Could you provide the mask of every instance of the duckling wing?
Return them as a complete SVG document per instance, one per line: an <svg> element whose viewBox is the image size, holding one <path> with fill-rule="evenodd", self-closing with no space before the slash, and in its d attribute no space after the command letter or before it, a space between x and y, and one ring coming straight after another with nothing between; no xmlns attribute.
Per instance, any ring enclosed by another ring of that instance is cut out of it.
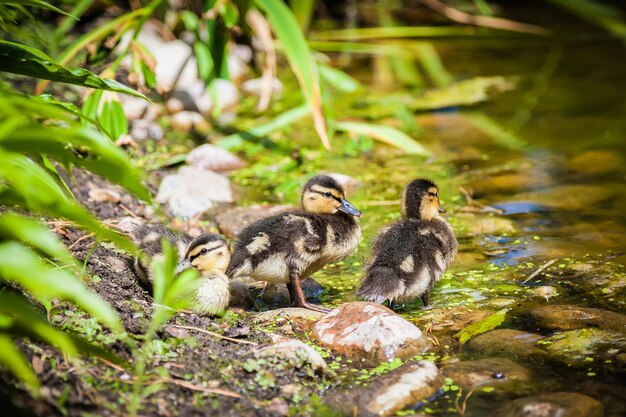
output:
<svg viewBox="0 0 626 417"><path fill-rule="evenodd" d="M163 239L167 239L178 252L179 259L183 258L185 250L192 239L188 235L180 233L173 232L163 225L157 224L143 225L139 226L132 231L131 235L136 244L151 258L162 253L162 243Z"/></svg>
<svg viewBox="0 0 626 417"><path fill-rule="evenodd" d="M303 259L309 259L321 251L326 238L326 230L320 223L319 219L305 212L292 211L283 213L260 220L252 224L243 230L238 237L227 273L231 278L241 275L250 274L254 275L254 272L261 263L271 258L278 273L283 274L289 268L299 265Z"/></svg>

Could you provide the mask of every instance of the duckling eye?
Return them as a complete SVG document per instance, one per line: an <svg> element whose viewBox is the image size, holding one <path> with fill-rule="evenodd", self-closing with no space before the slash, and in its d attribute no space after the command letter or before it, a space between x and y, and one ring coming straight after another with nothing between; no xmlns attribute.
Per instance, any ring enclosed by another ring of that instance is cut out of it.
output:
<svg viewBox="0 0 626 417"><path fill-rule="evenodd" d="M433 197L437 197L438 195L438 193L435 193L429 192L428 195Z"/></svg>
<svg viewBox="0 0 626 417"><path fill-rule="evenodd" d="M333 197L332 193L328 192L325 192L323 195L328 198L332 198Z"/></svg>
<svg viewBox="0 0 626 417"><path fill-rule="evenodd" d="M207 253L208 252L207 248L203 248L200 252L201 255L203 255Z"/></svg>

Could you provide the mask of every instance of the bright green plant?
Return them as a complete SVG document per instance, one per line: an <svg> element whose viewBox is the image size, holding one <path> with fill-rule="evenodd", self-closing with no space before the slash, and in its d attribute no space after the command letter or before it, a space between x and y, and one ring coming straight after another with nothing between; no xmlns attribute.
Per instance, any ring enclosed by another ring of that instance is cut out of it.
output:
<svg viewBox="0 0 626 417"><path fill-rule="evenodd" d="M57 167L64 165L69 173L73 165L86 169L124 187L139 198L149 201L150 195L140 180L140 176L126 155L104 135L98 122L82 115L74 105L56 100L50 96L32 96L20 94L0 83L0 204L3 208L0 218L0 365L7 367L37 394L38 380L13 342L13 338L26 336L38 338L69 355L95 349L79 339L56 329L30 303L23 295L11 288L20 288L44 306L49 307L52 299L67 300L88 313L115 332L124 332L117 313L102 299L86 287L80 279L81 271L71 254L52 232L31 217L44 215L53 218L63 218L94 234L97 240L108 240L125 249L134 252L134 245L123 236L105 226L75 200ZM103 79L85 69L67 68L32 46L0 39L0 71L98 89L144 96L113 80ZM23 11L23 6L0 4L0 16L10 15L10 11ZM41 1L19 3L56 10L53 6Z"/></svg>

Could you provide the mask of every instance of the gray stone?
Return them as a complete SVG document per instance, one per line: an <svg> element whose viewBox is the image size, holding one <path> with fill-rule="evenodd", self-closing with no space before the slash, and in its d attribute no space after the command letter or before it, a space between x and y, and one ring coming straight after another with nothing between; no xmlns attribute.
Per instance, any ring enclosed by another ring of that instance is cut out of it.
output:
<svg viewBox="0 0 626 417"><path fill-rule="evenodd" d="M434 395L444 382L437 368L432 362L424 361L407 363L396 369L375 379L368 386L341 393L332 393L326 396L326 402L334 408L350 416L357 415L361 417L381 417L393 415L398 411L415 404Z"/></svg>
<svg viewBox="0 0 626 417"><path fill-rule="evenodd" d="M230 239L234 239L246 226L258 220L278 213L285 210L293 208L292 206L282 205L254 205L245 207L237 207L226 211L217 215L215 219L218 228L220 232Z"/></svg>
<svg viewBox="0 0 626 417"><path fill-rule="evenodd" d="M600 402L588 396L582 394L570 392L557 392L516 399L507 403L495 411L490 417L602 417L603 413L603 407Z"/></svg>
<svg viewBox="0 0 626 417"><path fill-rule="evenodd" d="M536 347L536 342L543 338L542 336L535 334L513 329L497 329L479 335L470 340L466 345L470 348L485 353L506 353L517 356L524 357L541 354L541 351Z"/></svg>
<svg viewBox="0 0 626 417"><path fill-rule="evenodd" d="M246 163L238 157L230 152L224 149L211 144L204 144L195 148L187 154L186 162L188 165L203 169L207 169L216 172L226 172L236 170L246 166Z"/></svg>
<svg viewBox="0 0 626 417"><path fill-rule="evenodd" d="M242 83L241 87L244 92L254 95L259 96L263 85L264 81L262 77L258 78L250 79ZM281 82L275 77L272 82L272 95L280 96L283 90L283 86Z"/></svg>
<svg viewBox="0 0 626 417"><path fill-rule="evenodd" d="M349 302L341 305L329 313L316 324L312 333L312 338L323 346L327 347L337 353L355 359L365 366L376 366L383 362L392 360L396 358L406 359L426 351L431 346L431 342L416 326L384 306L378 304L366 302Z"/></svg>
<svg viewBox="0 0 626 417"><path fill-rule="evenodd" d="M531 321L539 327L548 330L570 330L586 328L596 328L615 331L626 332L626 315L600 309L581 307L573 305L546 305L530 310L526 315Z"/></svg>
<svg viewBox="0 0 626 417"><path fill-rule="evenodd" d="M469 235L482 235L486 234L491 235L499 235L507 233L513 233L517 231L517 226L511 219L493 215L480 215L461 213L456 216L466 224Z"/></svg>
<svg viewBox="0 0 626 417"><path fill-rule="evenodd" d="M310 330L324 315L323 313L302 308L292 307L294 308L283 308L262 312L255 315L254 318L255 322L262 323L272 322L277 324L281 324L284 322L290 322L298 328L305 331Z"/></svg>
<svg viewBox="0 0 626 417"><path fill-rule="evenodd" d="M246 284L238 280L231 280L229 287L230 291L230 295L229 306L231 307L247 309L253 308L255 306L254 299L251 292Z"/></svg>
<svg viewBox="0 0 626 417"><path fill-rule="evenodd" d="M210 125L202 115L198 113L190 111L182 111L172 115L171 120L172 128L179 131L188 132L192 130L199 131L206 131L210 129Z"/></svg>
<svg viewBox="0 0 626 417"><path fill-rule="evenodd" d="M471 361L463 361L443 366L441 370L443 375L453 379L454 383L468 390L474 389L487 386L505 390L509 390L516 389L522 382L526 382L531 379L531 375L530 371L510 359L492 357Z"/></svg>
<svg viewBox="0 0 626 417"><path fill-rule="evenodd" d="M234 200L229 181L226 177L211 171L199 169L194 167L184 166L175 174L166 176L160 184L156 200L161 203L166 204L170 213L175 216L191 218L208 210L214 209L221 204L232 203Z"/></svg>
<svg viewBox="0 0 626 417"><path fill-rule="evenodd" d="M319 353L310 346L301 341L284 337L279 335L271 335L274 344L269 346L258 349L253 352L254 358L274 358L280 361L280 365L289 365L297 369L309 364L314 371L326 371L328 368L326 363Z"/></svg>

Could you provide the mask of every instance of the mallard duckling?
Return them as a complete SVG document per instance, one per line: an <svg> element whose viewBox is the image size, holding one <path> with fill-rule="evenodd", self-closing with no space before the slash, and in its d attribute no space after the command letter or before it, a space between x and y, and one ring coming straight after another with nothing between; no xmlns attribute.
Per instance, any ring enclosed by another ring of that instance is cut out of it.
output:
<svg viewBox="0 0 626 417"><path fill-rule="evenodd" d="M440 205L437 186L430 180L420 179L411 182L403 192L401 210L403 218L381 231L375 240L372 252L372 260L367 269L366 275L357 294L359 298L369 301L381 303L388 299L390 305L394 302L404 302L420 296L426 309L429 305L430 291L436 281L439 280L457 252L457 242L450 225L438 214L446 212Z"/></svg>
<svg viewBox="0 0 626 417"><path fill-rule="evenodd" d="M209 233L193 238L185 234L173 232L162 225L146 225L140 224L129 230L133 239L153 261L162 255L162 240L167 238L177 250L179 255L179 261L175 272L179 273L188 268L196 268L200 274L200 280L192 304L192 310L198 314L212 316L222 314L228 306L230 296L228 279L225 272L230 260L230 251L226 240L218 234ZM149 269L137 258L134 263L135 271L144 284L151 286L152 280L150 267Z"/></svg>
<svg viewBox="0 0 626 417"><path fill-rule="evenodd" d="M260 220L246 227L240 234L234 248L231 262L226 273L232 279L248 276L257 280L275 283L286 283L290 294L292 305L326 313L328 309L307 302L300 284L300 279L309 276L329 263L343 259L350 255L357 247L361 233L358 218L362 213L346 200L344 190L334 178L324 175L318 175L309 180L304 187L301 199L302 210L289 210Z"/></svg>

